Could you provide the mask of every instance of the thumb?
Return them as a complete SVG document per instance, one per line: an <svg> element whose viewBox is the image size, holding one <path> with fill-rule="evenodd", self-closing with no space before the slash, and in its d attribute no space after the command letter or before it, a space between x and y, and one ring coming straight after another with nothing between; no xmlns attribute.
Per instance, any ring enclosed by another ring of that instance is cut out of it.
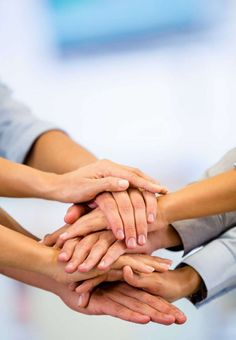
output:
<svg viewBox="0 0 236 340"><path fill-rule="evenodd" d="M75 222L82 216L86 213L86 207L83 205L77 205L73 204L75 205L70 206L65 215L64 218L65 223L69 224L73 224Z"/></svg>
<svg viewBox="0 0 236 340"><path fill-rule="evenodd" d="M139 282L135 279L135 274L133 272L131 267L129 266L124 266L123 271L123 277L124 281L125 281L130 285L134 287L140 288L139 287L141 286L137 283Z"/></svg>
<svg viewBox="0 0 236 340"><path fill-rule="evenodd" d="M82 186L80 187L79 198L80 201L87 201L91 200L96 197L99 193L103 192L108 191L114 192L127 190L129 186L129 182L126 180L120 178L112 177L104 177L106 178L94 179L90 179L86 180Z"/></svg>

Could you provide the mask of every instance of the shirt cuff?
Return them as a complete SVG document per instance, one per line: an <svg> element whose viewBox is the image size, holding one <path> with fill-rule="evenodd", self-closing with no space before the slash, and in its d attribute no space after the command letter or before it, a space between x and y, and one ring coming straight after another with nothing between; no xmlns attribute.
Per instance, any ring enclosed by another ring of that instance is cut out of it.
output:
<svg viewBox="0 0 236 340"><path fill-rule="evenodd" d="M215 238L222 233L223 229L223 223L221 219L223 217L220 215L211 216L200 218L192 219L179 221L172 223L173 227L179 235L180 239L181 239L184 251L184 255L210 241Z"/></svg>
<svg viewBox="0 0 236 340"><path fill-rule="evenodd" d="M217 240L212 242L203 248L192 255L184 259L183 263L190 266L196 270L201 277L203 281L206 292L206 294L202 294L201 289L194 297L194 301L190 299L197 307L199 307L206 303L210 302L214 298L218 297L223 294L235 288L236 284L236 264L235 259L233 255L230 250L226 247L224 243Z"/></svg>

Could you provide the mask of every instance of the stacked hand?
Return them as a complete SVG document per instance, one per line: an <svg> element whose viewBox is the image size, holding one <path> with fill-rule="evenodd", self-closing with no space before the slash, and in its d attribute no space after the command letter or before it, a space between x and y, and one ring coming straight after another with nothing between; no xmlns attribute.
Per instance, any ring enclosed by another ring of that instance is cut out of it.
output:
<svg viewBox="0 0 236 340"><path fill-rule="evenodd" d="M154 274L163 274L169 270L171 264L170 260L149 256L155 249L159 248L160 238L160 229L166 227L166 223L160 219L157 224L158 207L156 195L152 192L145 190L151 187L139 189L130 188L126 191L101 193L94 197L88 197L92 202L74 205L70 207L65 217L66 225L50 235L45 236L44 245L53 246L59 250L58 260L64 270L64 276L62 282L69 283L70 294L77 297L78 305L89 310L94 297L100 296L103 291L117 294L116 287L125 287L115 283L105 288L101 288L102 282L125 281L139 288L145 289L134 280L148 274L151 282ZM169 321L159 318L159 322L166 324L173 323L184 323L186 319L182 312L165 300L159 297L158 312L168 314ZM157 290L150 293L160 295ZM136 290L136 294L144 292L140 290ZM166 193L165 189L159 192ZM80 278L84 273L84 279ZM154 302L155 297L151 295ZM124 300L128 299L127 295Z"/></svg>

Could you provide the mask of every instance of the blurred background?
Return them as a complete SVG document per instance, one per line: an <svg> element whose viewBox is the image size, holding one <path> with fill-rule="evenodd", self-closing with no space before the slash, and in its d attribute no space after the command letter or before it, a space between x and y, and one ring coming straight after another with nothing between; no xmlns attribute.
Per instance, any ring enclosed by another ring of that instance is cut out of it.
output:
<svg viewBox="0 0 236 340"><path fill-rule="evenodd" d="M236 3L232 0L118 0L1 0L0 5L0 79L13 89L16 98L26 103L39 118L55 122L67 131L77 141L92 151L99 157L138 167L156 178L173 190L200 177L205 168L213 164L229 149L235 147L236 102ZM236 294L232 292L197 310L186 299L175 303L189 316L186 325L165 327L155 324L141 326L106 317L88 317L71 311L56 297L36 289L28 287L2 277L0 281L0 300L2 308L0 319L1 340L71 340L79 338L84 340L101 339L125 340L132 339L175 339L230 340L236 338ZM25 226L41 237L63 224L63 216L67 206L43 201L1 199L1 205ZM175 263L179 263L182 253L174 255ZM161 251L161 255L174 257L172 253Z"/></svg>

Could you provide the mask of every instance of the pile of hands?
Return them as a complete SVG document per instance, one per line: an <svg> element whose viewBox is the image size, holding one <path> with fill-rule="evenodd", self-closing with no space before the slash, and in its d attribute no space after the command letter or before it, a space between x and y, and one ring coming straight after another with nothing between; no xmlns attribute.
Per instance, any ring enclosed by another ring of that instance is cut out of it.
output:
<svg viewBox="0 0 236 340"><path fill-rule="evenodd" d="M185 315L175 306L170 303L178 298L178 286L172 276L170 268L172 261L151 255L153 251L162 248L162 232L168 225L158 208L158 194L164 195L168 191L154 180L136 169L118 165L109 161L99 161L95 165L82 168L82 176L96 169L94 179L101 178L108 183L106 191L90 196L89 190L85 202L74 204L68 209L64 219L66 224L51 234L46 235L42 241L45 246L52 247L57 250L57 263L60 269L57 274L56 279L66 287L60 295L64 302L73 309L88 314L106 314L137 323L147 323L151 321L167 325L174 324L183 324L186 320ZM122 191L111 191L110 184L114 182L114 177L124 178ZM76 176L72 172L69 176Z"/></svg>

